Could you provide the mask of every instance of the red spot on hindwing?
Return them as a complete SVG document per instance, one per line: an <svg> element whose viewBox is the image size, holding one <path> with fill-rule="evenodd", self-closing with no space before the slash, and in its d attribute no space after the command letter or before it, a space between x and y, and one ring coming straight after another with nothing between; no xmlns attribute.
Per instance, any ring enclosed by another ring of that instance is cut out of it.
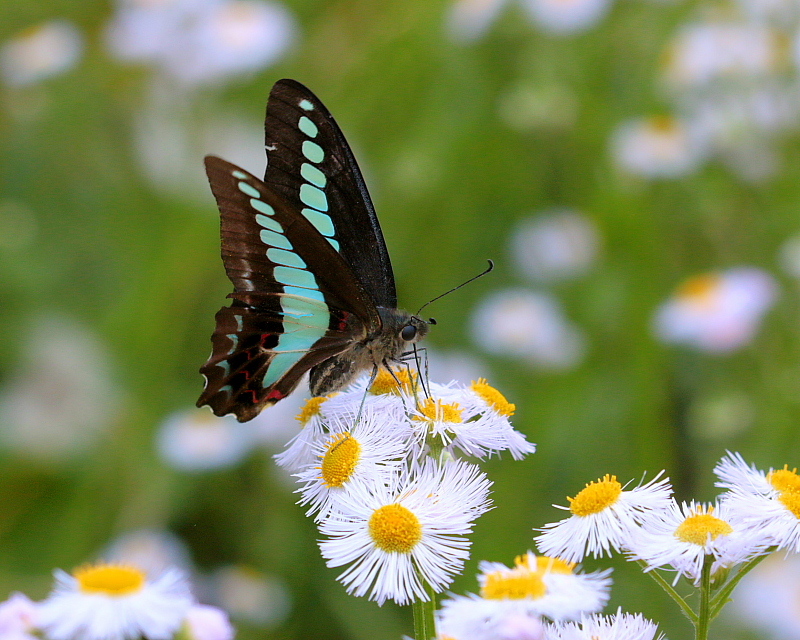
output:
<svg viewBox="0 0 800 640"><path fill-rule="evenodd" d="M349 317L353 314L347 311L340 311L340 320L337 327L337 330L342 331L346 330Z"/></svg>
<svg viewBox="0 0 800 640"><path fill-rule="evenodd" d="M274 389L268 393L265 399L267 401L271 401L276 402L286 397L286 394L277 389Z"/></svg>

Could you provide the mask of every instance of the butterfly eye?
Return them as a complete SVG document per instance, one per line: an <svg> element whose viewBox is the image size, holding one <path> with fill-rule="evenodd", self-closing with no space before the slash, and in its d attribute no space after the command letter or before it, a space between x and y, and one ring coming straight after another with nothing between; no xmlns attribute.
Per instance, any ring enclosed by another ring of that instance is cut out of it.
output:
<svg viewBox="0 0 800 640"><path fill-rule="evenodd" d="M413 340L416 336L417 332L417 327L410 324L403 327L400 333L400 336L404 341L409 342Z"/></svg>

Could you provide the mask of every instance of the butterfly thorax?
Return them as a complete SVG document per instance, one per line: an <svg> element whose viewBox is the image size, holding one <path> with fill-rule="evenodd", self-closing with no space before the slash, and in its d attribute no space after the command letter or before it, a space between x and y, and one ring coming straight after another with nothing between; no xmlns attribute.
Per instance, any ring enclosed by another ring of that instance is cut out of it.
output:
<svg viewBox="0 0 800 640"><path fill-rule="evenodd" d="M422 339L428 332L428 323L418 317L401 310L383 307L377 307L381 320L381 326L367 335L364 339L357 342L344 352L321 363L311 369L309 385L312 396L325 395L345 387L361 372L373 370L377 367L386 366L398 360L402 354L408 351L412 344Z"/></svg>

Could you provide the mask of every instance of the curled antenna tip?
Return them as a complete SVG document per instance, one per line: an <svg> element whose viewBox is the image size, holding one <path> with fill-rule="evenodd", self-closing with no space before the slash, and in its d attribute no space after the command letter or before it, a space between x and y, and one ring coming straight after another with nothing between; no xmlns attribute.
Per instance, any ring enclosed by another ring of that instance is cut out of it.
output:
<svg viewBox="0 0 800 640"><path fill-rule="evenodd" d="M426 303L419 309L415 315L419 316L422 310L431 303L458 289L491 272L494 268L494 263L491 259L487 259L489 267L479 274L471 278L446 292L435 297ZM435 321L429 324L436 324Z"/></svg>

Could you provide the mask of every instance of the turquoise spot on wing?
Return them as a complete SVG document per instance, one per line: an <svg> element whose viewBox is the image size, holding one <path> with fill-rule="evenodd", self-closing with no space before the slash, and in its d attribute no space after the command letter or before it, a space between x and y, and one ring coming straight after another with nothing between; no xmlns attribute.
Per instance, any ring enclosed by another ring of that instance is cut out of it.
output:
<svg viewBox="0 0 800 640"><path fill-rule="evenodd" d="M258 224L265 229L269 229L278 233L282 234L283 230L282 226L275 220L266 216L259 214L258 213L255 217Z"/></svg>
<svg viewBox="0 0 800 640"><path fill-rule="evenodd" d="M241 181L237 184L240 191L252 198L260 198L260 192L246 182Z"/></svg>
<svg viewBox="0 0 800 640"><path fill-rule="evenodd" d="M335 229L331 219L329 216L314 209L306 208L302 209L302 213L314 226L323 236L331 236L335 234Z"/></svg>
<svg viewBox="0 0 800 640"><path fill-rule="evenodd" d="M247 175L243 172L239 170L233 170L232 173L233 177L243 180L247 179Z"/></svg>
<svg viewBox="0 0 800 640"><path fill-rule="evenodd" d="M288 353L278 353L270 362L269 368L262 382L262 386L265 388L275 383L281 377L295 364L301 359L305 352L292 352Z"/></svg>
<svg viewBox="0 0 800 640"><path fill-rule="evenodd" d="M260 235L261 241L270 246L283 249L291 250L292 246L286 237L269 229L261 229Z"/></svg>
<svg viewBox="0 0 800 640"><path fill-rule="evenodd" d="M320 188L325 188L327 180L325 174L317 168L308 163L302 163L300 171L302 177L309 182Z"/></svg>
<svg viewBox="0 0 800 640"><path fill-rule="evenodd" d="M219 392L224 392L230 394L232 393L232 387L229 385L225 385L219 389Z"/></svg>
<svg viewBox="0 0 800 640"><path fill-rule="evenodd" d="M318 129L316 125L306 116L302 116L298 122L298 126L302 132L311 137L316 137L318 133Z"/></svg>
<svg viewBox="0 0 800 640"><path fill-rule="evenodd" d="M237 324L237 331L241 332L243 327L243 320L242 316L238 315L240 316L235 316Z"/></svg>
<svg viewBox="0 0 800 640"><path fill-rule="evenodd" d="M270 216L274 216L275 214L273 207L266 203L261 200L253 198L250 201L251 206L258 211Z"/></svg>
<svg viewBox="0 0 800 640"><path fill-rule="evenodd" d="M314 105L309 101L306 99L302 99L298 104L299 107L307 111L311 111L314 109Z"/></svg>
<svg viewBox="0 0 800 640"><path fill-rule="evenodd" d="M283 295L281 298L281 306L284 314L290 315L294 318L304 318L322 316L329 316L328 308L324 301L320 301L316 299L312 299L306 296L300 297L296 297L292 295Z"/></svg>
<svg viewBox="0 0 800 640"><path fill-rule="evenodd" d="M223 369L224 373L223 375L226 377L230 374L230 366L226 359L221 361L215 364L217 366Z"/></svg>
<svg viewBox="0 0 800 640"><path fill-rule="evenodd" d="M328 210L328 204L325 192L309 184L302 184L300 188L300 198L305 205L324 212Z"/></svg>
<svg viewBox="0 0 800 640"><path fill-rule="evenodd" d="M276 266L273 270L273 275L277 281L284 285L316 289L317 285L316 281L312 273L308 271L282 266Z"/></svg>
<svg viewBox="0 0 800 640"><path fill-rule="evenodd" d="M309 161L319 164L324 158L324 151L319 145L311 141L307 140L302 143L302 153Z"/></svg>
<svg viewBox="0 0 800 640"><path fill-rule="evenodd" d="M232 341L233 345L228 353L232 353L237 348L238 344L238 336L235 334L226 334L226 337L230 339Z"/></svg>
<svg viewBox="0 0 800 640"><path fill-rule="evenodd" d="M300 257L300 256L293 252L275 248L271 248L267 250L267 257L274 262L283 265L303 269L308 268L306 264Z"/></svg>
<svg viewBox="0 0 800 640"><path fill-rule="evenodd" d="M285 333L280 336L279 343L274 350L276 352L285 352L308 351L313 344L326 332L323 328L322 332L319 327L306 327L292 331L289 333Z"/></svg>
<svg viewBox="0 0 800 640"><path fill-rule="evenodd" d="M308 289L291 286L284 286L284 293L296 296L318 300L324 303L325 298L321 291L314 289Z"/></svg>
<svg viewBox="0 0 800 640"><path fill-rule="evenodd" d="M337 252L339 252L340 248L339 242L336 240L332 238L327 238L328 241Z"/></svg>

